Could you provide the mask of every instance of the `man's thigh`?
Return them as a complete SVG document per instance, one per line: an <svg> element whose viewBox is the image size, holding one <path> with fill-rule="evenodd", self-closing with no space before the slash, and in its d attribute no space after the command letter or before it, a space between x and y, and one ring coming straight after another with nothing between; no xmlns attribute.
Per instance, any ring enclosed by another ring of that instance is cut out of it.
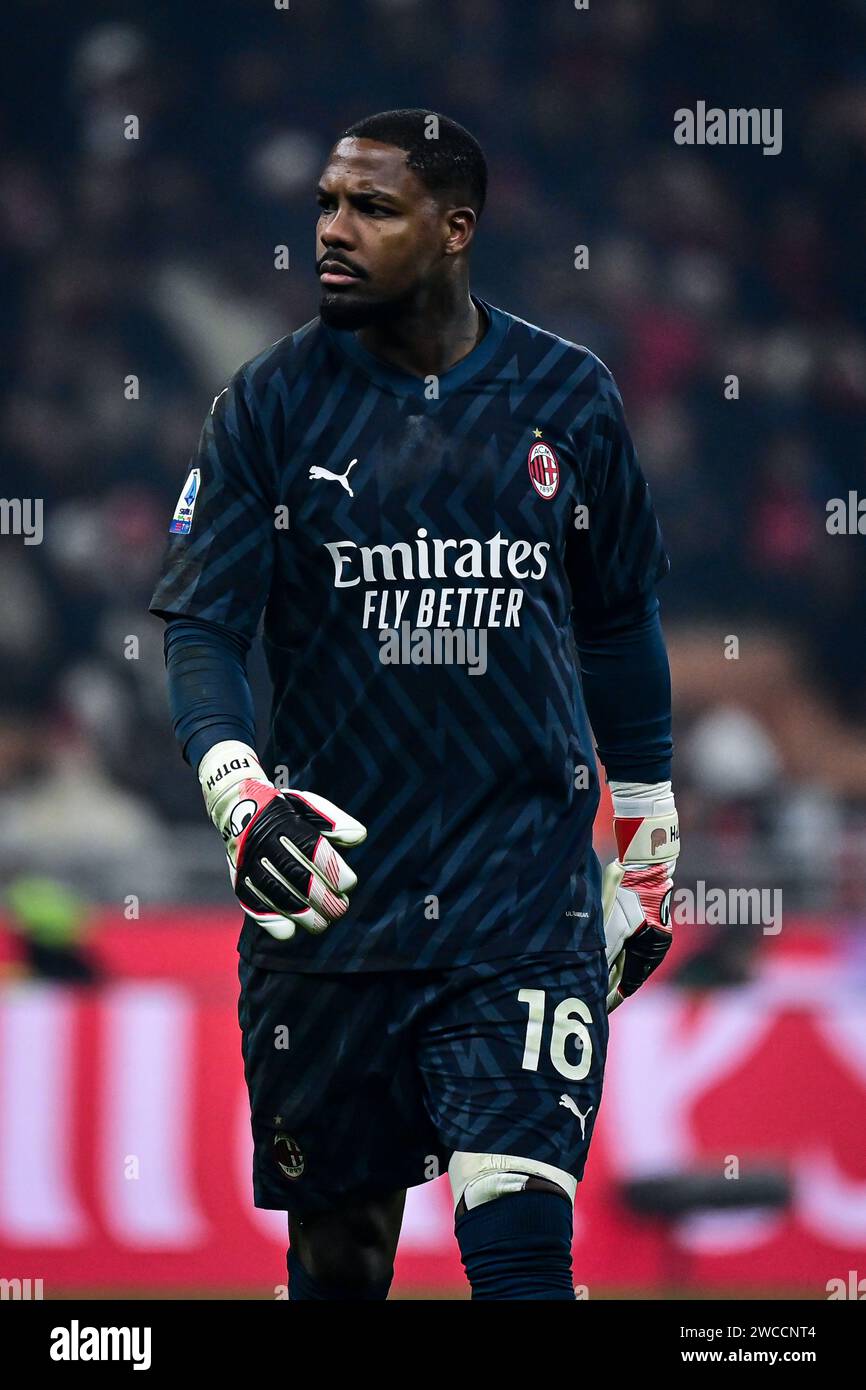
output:
<svg viewBox="0 0 866 1390"><path fill-rule="evenodd" d="M238 1009L254 1144L254 1197L256 1206L289 1210L297 1219L359 1207L420 1182L447 1161L424 1105L423 1086L411 1043L411 992L398 976L368 973L317 975L262 970L241 959L239 967L241 990Z"/></svg>
<svg viewBox="0 0 866 1390"><path fill-rule="evenodd" d="M592 952L518 957L480 964L449 972L434 1007L428 1010L417 1054L425 1085L426 1102L441 1144L451 1151L514 1155L550 1165L581 1180L600 1104L608 1037L606 1002L608 971L603 949Z"/></svg>

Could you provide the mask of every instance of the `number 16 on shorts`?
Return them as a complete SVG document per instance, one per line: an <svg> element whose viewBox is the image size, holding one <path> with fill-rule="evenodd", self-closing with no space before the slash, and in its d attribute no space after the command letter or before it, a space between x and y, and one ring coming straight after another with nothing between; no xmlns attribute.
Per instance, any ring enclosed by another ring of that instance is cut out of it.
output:
<svg viewBox="0 0 866 1390"><path fill-rule="evenodd" d="M570 1081L581 1081L587 1077L592 1066L593 1044L589 1028L593 1022L591 1010L584 1001L576 997L568 997L557 1004L553 1009L550 1039L550 1059L557 1072ZM528 1008L528 1015L522 1065L524 1070L537 1071L544 1039L546 1017L548 1013L547 990L524 988L519 991L517 999ZM566 1044L574 1038L570 1052L579 1054L578 1060L569 1062L566 1052Z"/></svg>

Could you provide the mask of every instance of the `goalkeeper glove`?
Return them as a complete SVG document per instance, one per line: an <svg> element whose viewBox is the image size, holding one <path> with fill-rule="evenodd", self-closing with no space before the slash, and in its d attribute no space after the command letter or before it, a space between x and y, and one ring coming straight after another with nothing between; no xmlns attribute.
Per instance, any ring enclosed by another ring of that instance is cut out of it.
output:
<svg viewBox="0 0 866 1390"><path fill-rule="evenodd" d="M198 773L209 815L224 841L233 889L246 913L278 940L290 940L298 925L317 935L347 911L349 894L358 878L330 843L353 846L366 839L366 828L325 798L303 791L277 789L265 774L253 749L241 742L229 740L214 745L200 762Z"/></svg>
<svg viewBox="0 0 866 1390"><path fill-rule="evenodd" d="M653 784L611 782L618 858L603 869L602 888L607 960L609 971L608 1014L639 988L660 964L671 945L670 900L673 888L672 878L679 849L678 819L669 782Z"/></svg>

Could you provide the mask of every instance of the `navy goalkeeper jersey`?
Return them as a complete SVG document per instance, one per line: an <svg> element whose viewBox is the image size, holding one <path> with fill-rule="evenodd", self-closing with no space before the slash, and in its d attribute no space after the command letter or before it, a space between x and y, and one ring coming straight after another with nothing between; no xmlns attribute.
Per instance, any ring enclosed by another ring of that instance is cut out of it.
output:
<svg viewBox="0 0 866 1390"><path fill-rule="evenodd" d="M418 378L371 355L351 332L331 329L316 319L245 364L214 400L175 513L152 612L203 618L253 639L263 614L263 642L273 686L272 718L261 762L278 784L323 794L367 825L367 841L346 853L359 878L347 914L317 938L302 931L283 944L246 918L239 945L242 954L270 967L312 971L442 967L525 953L601 948L600 871L590 840L599 793L592 742L581 692L572 623L647 592L669 568L654 512L624 421L621 400L608 369L590 352L476 299L487 320L487 332L472 352L440 377Z"/></svg>

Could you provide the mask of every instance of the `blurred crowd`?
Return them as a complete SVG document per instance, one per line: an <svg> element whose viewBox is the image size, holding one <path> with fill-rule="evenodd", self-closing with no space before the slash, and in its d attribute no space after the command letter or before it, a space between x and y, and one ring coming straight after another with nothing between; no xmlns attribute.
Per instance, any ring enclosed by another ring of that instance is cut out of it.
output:
<svg viewBox="0 0 866 1390"><path fill-rule="evenodd" d="M184 6L7 0L1 24L6 48L23 54L0 94L0 271L5 317L1 455L2 496L44 499L44 540L0 537L0 777L4 854L25 869L48 843L93 856L168 854L174 831L203 820L197 785L171 739L164 689L161 624L145 614L172 509L212 396L241 361L315 315L315 179L335 134L357 117L388 107L426 105L462 120L483 143L492 183L475 256L475 288L485 299L596 350L617 376L665 533L673 568L660 593L674 663L678 782L691 824L737 848L749 843L815 869L822 890L851 911L863 909L862 871L851 871L843 891L822 871L830 835L842 836L853 864L866 841L865 646L862 618L866 536L828 534L827 501L866 491L866 59L866 12L859 0L841 0L827 12L774 0L738 7L721 0L609 0L580 10L566 0L530 6L512 0L294 0L289 8L222 0ZM674 111L697 103L783 110L783 149L775 157L754 146L691 147L674 143ZM252 663L257 702L266 708L261 668ZM289 269L275 269L274 247L289 247ZM588 268L575 269L575 247L587 246Z"/></svg>

